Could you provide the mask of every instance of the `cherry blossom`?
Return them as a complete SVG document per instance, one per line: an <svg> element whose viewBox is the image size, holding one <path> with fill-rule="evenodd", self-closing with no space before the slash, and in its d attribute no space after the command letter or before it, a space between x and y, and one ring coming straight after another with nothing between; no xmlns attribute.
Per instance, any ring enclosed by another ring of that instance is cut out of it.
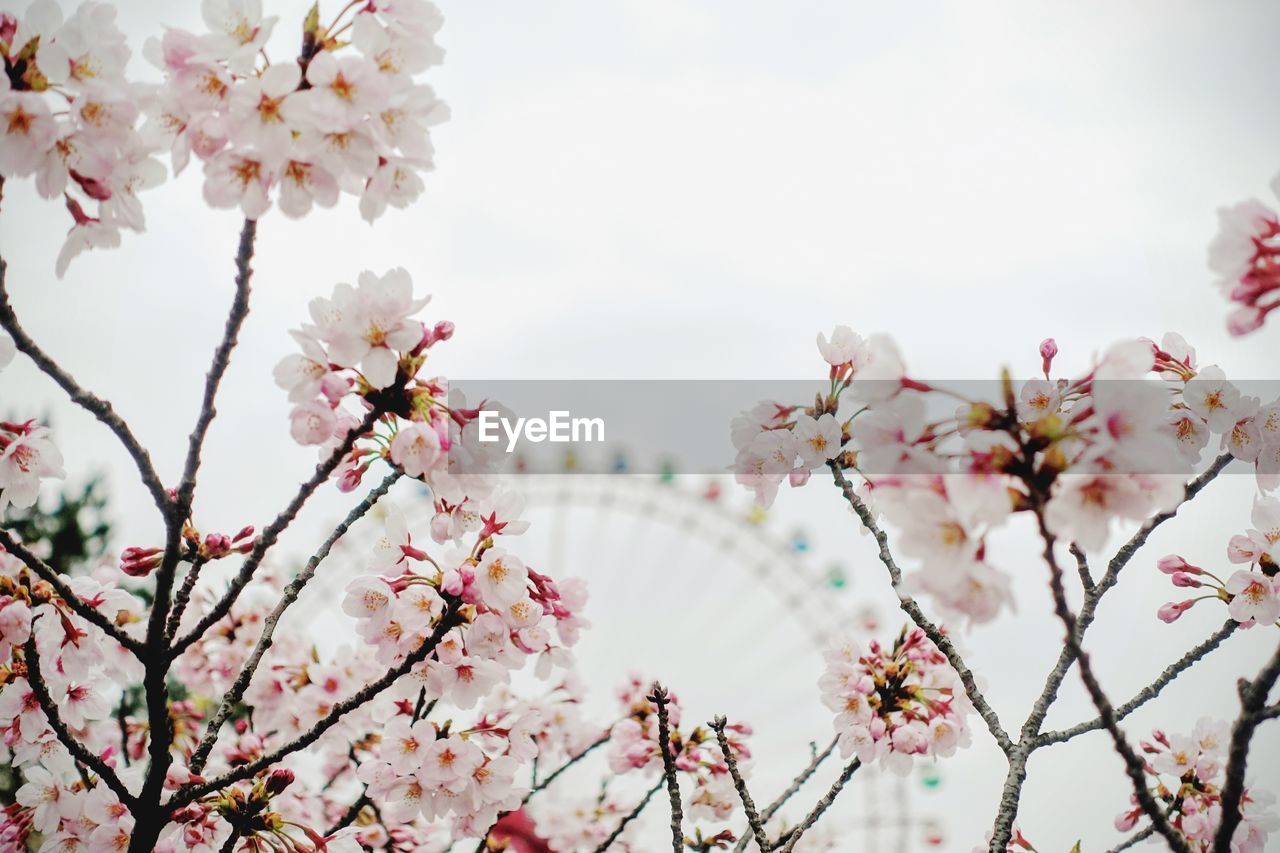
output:
<svg viewBox="0 0 1280 853"><path fill-rule="evenodd" d="M61 453L51 440L48 428L28 422L24 424L0 423L0 516L9 505L19 508L31 507L35 502L43 479L65 477Z"/></svg>
<svg viewBox="0 0 1280 853"><path fill-rule="evenodd" d="M858 643L849 640L825 652L826 668L819 682L823 703L836 714L834 723L843 757L856 755L863 764L879 762L900 775L909 771L915 756L947 757L970 742L965 719L969 708L957 676L944 657L919 628L903 629L889 649L872 640L865 652Z"/></svg>
<svg viewBox="0 0 1280 853"><path fill-rule="evenodd" d="M1280 299L1275 298L1280 286L1280 265L1275 257L1280 253L1280 219L1275 212L1258 201L1251 199L1231 206L1218 209L1219 229L1209 247L1209 268L1218 278L1218 284L1224 295L1239 306L1228 318L1228 329L1234 335L1245 335L1261 327L1270 313L1280 304Z"/></svg>
<svg viewBox="0 0 1280 853"><path fill-rule="evenodd" d="M1171 824L1197 853L1211 850L1221 818L1221 777L1225 768L1229 738L1227 724L1208 718L1201 718L1190 735L1169 735L1159 730L1154 731L1151 740L1142 742L1142 749L1148 756L1146 771L1155 787L1153 793L1162 807L1167 807ZM1242 804L1242 819L1232 838L1231 848L1246 853L1258 853L1264 849L1270 832L1280 828L1280 820L1272 811L1273 797L1267 792L1246 788ZM1135 827L1142 816L1142 809L1135 804L1133 808L1118 815L1114 823L1118 831L1127 832Z"/></svg>

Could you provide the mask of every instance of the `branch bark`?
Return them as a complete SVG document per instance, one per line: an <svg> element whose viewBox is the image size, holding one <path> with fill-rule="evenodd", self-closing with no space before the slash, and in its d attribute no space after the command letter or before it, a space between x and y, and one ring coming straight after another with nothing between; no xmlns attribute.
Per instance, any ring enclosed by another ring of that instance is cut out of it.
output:
<svg viewBox="0 0 1280 853"><path fill-rule="evenodd" d="M673 853L680 853L684 850L682 823L683 817L681 799L674 756L671 749L668 710L668 693L662 685L654 683L649 699L656 707L659 726L659 746L663 762L663 768L670 804Z"/></svg>
<svg viewBox="0 0 1280 853"><path fill-rule="evenodd" d="M1258 725L1268 717L1267 700L1270 691L1280 677L1280 645L1252 682L1242 679L1239 684L1242 711L1233 728L1226 771L1226 779L1222 789L1222 818L1214 840L1213 853L1229 853L1233 836L1242 819L1241 806L1245 792L1244 783L1251 740Z"/></svg>
<svg viewBox="0 0 1280 853"><path fill-rule="evenodd" d="M790 832L784 845L780 848L783 853L791 853L803 834L815 824L822 815L832 804L860 766L860 761L855 757L844 769L828 791L803 820Z"/></svg>
<svg viewBox="0 0 1280 853"><path fill-rule="evenodd" d="M720 715L709 724L716 735L719 746L730 774L743 805L749 826L761 851L767 851L769 843L761 819L742 776L725 734L726 718Z"/></svg>

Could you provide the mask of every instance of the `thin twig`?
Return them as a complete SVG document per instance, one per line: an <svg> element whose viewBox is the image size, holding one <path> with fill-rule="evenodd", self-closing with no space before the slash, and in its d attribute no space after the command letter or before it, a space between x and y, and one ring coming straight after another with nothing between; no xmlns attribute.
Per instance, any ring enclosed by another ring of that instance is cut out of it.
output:
<svg viewBox="0 0 1280 853"><path fill-rule="evenodd" d="M793 781L790 786L761 813L761 823L766 824L785 803L800 790L803 785L812 777L818 768L834 751L838 743L838 737L832 739L829 745L819 754L814 747L810 763ZM742 853L751 839L744 835L738 842L734 849L735 853Z"/></svg>
<svg viewBox="0 0 1280 853"><path fill-rule="evenodd" d="M1066 635L1065 643L1072 648L1081 679L1098 712L1103 726L1111 735L1115 749L1122 759L1134 790L1135 797L1156 830L1176 853L1193 853L1185 838L1169 821L1147 786L1145 761L1132 749L1118 724L1116 712L1093 672L1089 655L1083 649L1077 636L1077 620L1067 601L1063 580L1063 572L1054 552L1055 538L1046 525L1042 509L1037 507L1036 514L1040 535L1044 545L1043 557L1049 569L1055 612L1063 624Z"/></svg>
<svg viewBox="0 0 1280 853"><path fill-rule="evenodd" d="M657 708L659 745L663 763L663 769L670 803L672 840L674 853L680 853L684 850L682 823L682 807L676 766L670 743L670 732L667 706L669 701L668 693L661 684L655 682L648 700Z"/></svg>
<svg viewBox="0 0 1280 853"><path fill-rule="evenodd" d="M1240 717L1236 721L1233 728L1221 798L1222 816L1214 841L1213 853L1228 853L1236 830L1242 818L1241 807L1245 792L1245 776L1251 741L1255 730L1267 713L1266 702L1270 691L1280 677L1280 645L1253 681L1241 679L1238 685L1242 708Z"/></svg>
<svg viewBox="0 0 1280 853"><path fill-rule="evenodd" d="M1017 747L1009 757L1010 763L993 829L990 850L994 853L1004 853L1012 835L1012 825L1017 817L1022 787L1025 782L1027 761L1038 746L1036 741L1050 709L1057 699L1059 689L1075 661L1075 650L1081 645L1086 632L1095 619L1098 607L1106 593L1116 585L1120 574L1145 543L1153 531L1176 515L1181 506L1195 498L1232 460L1230 453L1223 453L1200 475L1187 484L1182 502L1172 510L1149 518L1112 557L1102 579L1085 592L1082 609L1076 618L1073 643L1065 643L1059 656L1047 674L1043 688L1022 726Z"/></svg>
<svg viewBox="0 0 1280 853"><path fill-rule="evenodd" d="M255 220L245 219L241 232L236 259L235 296L225 324L223 337L215 352L206 380L201 408L196 425L189 438L188 449L182 478L177 490L176 505L180 523L188 517L192 506L204 440L211 424L217 413L215 403L221 381L229 365L231 353L237 342L239 333L249 312L251 268L257 224Z"/></svg>
<svg viewBox="0 0 1280 853"><path fill-rule="evenodd" d="M397 469L390 474L347 514L304 567L283 590L280 599L271 613L265 618L260 636L253 650L241 668L231 687L224 695L219 707L211 718L189 764L191 771L198 774L203 768L218 738L220 729L248 687L266 652L272 646L274 632L284 613L294 602L338 540L381 499L400 478L403 472Z"/></svg>
<svg viewBox="0 0 1280 853"><path fill-rule="evenodd" d="M445 611L429 638L400 663L391 668L376 680L367 684L353 695L336 703L327 715L306 732L258 759L236 767L219 776L202 783L186 786L177 791L164 807L171 810L187 804L207 794L248 778L278 762L285 757L311 745L349 713L361 707L379 695L401 677L432 654L445 635L459 624L460 601L449 599Z"/></svg>
<svg viewBox="0 0 1280 853"><path fill-rule="evenodd" d="M789 833L785 843L781 848L782 853L791 853L802 835L816 823L822 815L834 802L844 787L860 766L860 761L855 757L844 769L828 791L823 797L797 826Z"/></svg>
<svg viewBox="0 0 1280 853"><path fill-rule="evenodd" d="M605 853L609 848L622 834L628 825L638 817L653 797L664 785L664 779L659 779L655 785L648 790L642 800L631 812L626 815L612 833L595 849L594 853Z"/></svg>
<svg viewBox="0 0 1280 853"><path fill-rule="evenodd" d="M56 570L47 564L15 539L8 531L0 528L0 549L13 554L43 581L49 584L67 606L75 613L80 616L126 648L136 656L144 650L140 642L127 634L102 613L91 606L70 589Z"/></svg>
<svg viewBox="0 0 1280 853"><path fill-rule="evenodd" d="M1144 704L1158 697L1165 687L1184 671L1202 659L1215 649L1240 626L1233 619L1227 619L1223 626L1206 640L1189 651L1177 661L1170 665L1150 684L1144 687L1132 698L1115 709L1117 721L1124 719ZM1077 736L1103 727L1103 720L1098 717L1066 729L1044 733L1037 739L1037 748L1065 742Z"/></svg>
<svg viewBox="0 0 1280 853"><path fill-rule="evenodd" d="M133 460L144 485L158 509L166 514L170 505L169 497L154 468L148 452L135 437L127 424L114 410L110 402L96 396L82 387L35 343L19 323L10 303L5 285L6 262L0 257L0 327L6 330L12 338L17 349L27 355L37 366L66 392L72 401L90 413L115 434Z"/></svg>
<svg viewBox="0 0 1280 853"><path fill-rule="evenodd" d="M50 695L41 671L34 626L24 646L27 679L38 703L58 739L76 760L93 771L116 795L123 804L132 810L136 804L135 799L110 767L98 756L94 754L73 735L62 720Z"/></svg>
<svg viewBox="0 0 1280 853"><path fill-rule="evenodd" d="M176 657L202 637L207 630L227 615L239 595L252 579L253 575L267 552L296 517L305 503L336 469L360 436L366 433L381 415L375 410L368 413L359 425L353 427L342 442L327 459L317 465L314 473L301 487L289 504L261 533L254 548L246 558L237 574L230 583L226 592L189 632L174 642L170 651L171 657Z"/></svg>
<svg viewBox="0 0 1280 853"><path fill-rule="evenodd" d="M1070 546L1070 552L1077 562L1077 570L1081 581L1082 587L1086 592L1092 591L1095 587L1091 572L1087 555L1074 541Z"/></svg>
<svg viewBox="0 0 1280 853"><path fill-rule="evenodd" d="M938 648L957 672L968 696L1002 751L1008 756L1015 746L1002 726L998 716L979 689L973 674L947 635L925 615L915 600L901 592L902 574L889 547L887 534L880 528L870 510L856 493L853 486L845 477L836 461L829 464L836 484L865 527L874 537L879 547L879 559L889 572L893 589L899 600L901 608Z"/></svg>
<svg viewBox="0 0 1280 853"><path fill-rule="evenodd" d="M588 745L580 752L568 760L531 789L524 797L521 802L522 805L527 804L535 794L545 789L563 773L582 760L594 750L608 742L611 738L612 728L602 736Z"/></svg>
<svg viewBox="0 0 1280 853"><path fill-rule="evenodd" d="M760 816L751 797L744 779L741 774L725 733L726 719L723 715L714 719L709 725L716 734L718 743L733 782L742 802L749 826L761 850L768 850L768 840L764 830Z"/></svg>
<svg viewBox="0 0 1280 853"><path fill-rule="evenodd" d="M189 603L201 571L207 563L206 559L199 557L194 557L182 584L174 597L173 607L168 615L164 634L166 641L171 642L180 626L181 620Z"/></svg>

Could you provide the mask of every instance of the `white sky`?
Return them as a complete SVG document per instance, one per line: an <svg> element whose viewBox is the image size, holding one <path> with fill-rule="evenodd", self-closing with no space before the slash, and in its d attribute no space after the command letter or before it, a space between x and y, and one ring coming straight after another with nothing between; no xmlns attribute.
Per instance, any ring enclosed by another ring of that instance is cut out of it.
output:
<svg viewBox="0 0 1280 853"><path fill-rule="evenodd" d="M350 202L296 224L272 212L261 222L253 306L213 429L197 506L201 527L231 531L271 517L314 461L287 438L287 402L269 377L309 299L364 269L404 265L434 298L430 316L458 323L440 370L467 378L741 378L821 375L812 336L838 322L897 337L916 376L989 379L1002 364L1031 372L1040 338L1056 335L1064 365L1078 365L1119 336L1180 331L1233 377L1274 376L1276 329L1236 342L1224 333L1225 308L1203 266L1216 206L1261 193L1280 166L1280 114L1275 109L1280 5L1272 3L878 4L570 0L518 3L444 1L446 65L429 76L455 114L436 134L438 165L419 204L367 227ZM151 449L164 479L174 481L230 293L238 215L202 209L198 167L146 197L150 230L115 251L80 257L62 282L51 274L67 216L24 184L6 185L0 235L14 305L30 332L86 385L112 400ZM804 763L800 744L827 736L815 691L816 656L779 660L769 649L797 647L793 629L766 624L734 651L644 659L706 714L752 706L765 690L789 702L758 718L760 786L768 791ZM1176 546L1193 559L1220 560L1227 535L1246 525L1249 485L1237 477L1200 509L1191 544L1163 531L1134 564L1091 639L1105 683L1121 698L1219 624L1222 613L1199 608L1174 627L1157 624L1152 613L1171 593L1150 564ZM1079 833L1093 850L1113 840L1111 817L1128 802L1118 764L1098 737L1034 758L1022 825L1043 850L1065 849ZM997 545L1017 579L1020 613L965 637L1009 728L1015 728L1058 642L1040 568L1017 531ZM72 475L109 474L123 544L143 544L157 525L130 509L148 504L107 432L67 406L27 363L0 373L0 412L53 415ZM588 671L625 673L639 641L615 608L636 607L659 583L622 585L634 573L687 578L699 560L648 560L615 543L601 561L616 566L597 598ZM1273 639L1258 630L1238 639L1129 727L1188 727L1203 710L1231 713L1234 677L1255 671ZM943 768L949 780L927 807L947 819L949 850L967 850L989 827L1002 772L990 739L978 733L970 753ZM819 550L856 564L861 594L883 596L883 577L829 487L816 483L779 501L777 525L815 527ZM122 21L136 52L158 22L196 26L196 4L127 2ZM284 548L301 554L344 504L330 493L310 508ZM282 18L273 57L292 50L304 2L267 2ZM1074 677L1065 691L1063 724L1085 714ZM1280 793L1280 770L1258 764L1264 786ZM1280 736L1263 733L1255 755L1274 755ZM706 633L684 621L667 629L694 641Z"/></svg>

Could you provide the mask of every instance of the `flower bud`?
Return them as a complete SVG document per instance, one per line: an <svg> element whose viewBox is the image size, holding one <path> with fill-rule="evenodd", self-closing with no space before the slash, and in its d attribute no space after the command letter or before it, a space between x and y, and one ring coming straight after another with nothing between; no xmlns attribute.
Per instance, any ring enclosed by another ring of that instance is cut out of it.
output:
<svg viewBox="0 0 1280 853"><path fill-rule="evenodd" d="M295 774L290 770L286 768L277 768L271 772L266 781L265 788L269 796L276 796L283 792L295 780Z"/></svg>
<svg viewBox="0 0 1280 853"><path fill-rule="evenodd" d="M1166 623L1173 623L1179 618L1196 603L1196 599L1190 599L1184 601L1175 603L1171 602L1160 608L1157 614L1159 619Z"/></svg>
<svg viewBox="0 0 1280 853"><path fill-rule="evenodd" d="M1157 568L1165 574L1174 575L1181 573L1191 575L1198 575L1203 573L1201 569L1188 563L1184 558L1178 555L1169 555L1159 559L1157 563Z"/></svg>

